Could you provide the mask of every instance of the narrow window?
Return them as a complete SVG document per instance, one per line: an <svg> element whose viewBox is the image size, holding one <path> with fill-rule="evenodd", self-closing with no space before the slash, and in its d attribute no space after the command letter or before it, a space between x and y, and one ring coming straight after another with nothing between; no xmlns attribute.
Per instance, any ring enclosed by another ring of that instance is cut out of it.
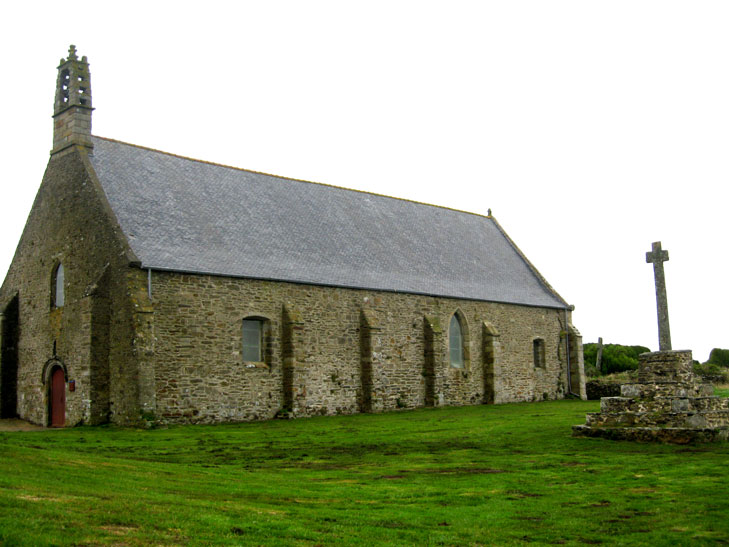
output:
<svg viewBox="0 0 729 547"><path fill-rule="evenodd" d="M545 366L545 344L544 339L539 338L533 340L533 351L534 365L535 367L544 368Z"/></svg>
<svg viewBox="0 0 729 547"><path fill-rule="evenodd" d="M52 293L51 303L53 308L59 308L64 306L65 300L64 283L65 279L64 268L62 264L59 264L53 272L51 289Z"/></svg>
<svg viewBox="0 0 729 547"><path fill-rule="evenodd" d="M455 368L464 368L463 338L461 325L457 315L454 314L451 319L449 329L449 339L450 361L451 366Z"/></svg>
<svg viewBox="0 0 729 547"><path fill-rule="evenodd" d="M263 321L256 319L244 319L242 332L243 350L243 362L263 362Z"/></svg>

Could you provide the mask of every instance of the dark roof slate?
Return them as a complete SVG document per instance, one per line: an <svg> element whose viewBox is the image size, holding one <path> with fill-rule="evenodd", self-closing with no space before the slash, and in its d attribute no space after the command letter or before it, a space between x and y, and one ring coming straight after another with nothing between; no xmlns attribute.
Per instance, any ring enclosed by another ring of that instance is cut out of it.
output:
<svg viewBox="0 0 729 547"><path fill-rule="evenodd" d="M391 291L559 308L567 306L543 281L491 218L429 205L325 185L288 179L194 160L94 136L91 163L121 227L143 268L306 283L311 284Z"/></svg>

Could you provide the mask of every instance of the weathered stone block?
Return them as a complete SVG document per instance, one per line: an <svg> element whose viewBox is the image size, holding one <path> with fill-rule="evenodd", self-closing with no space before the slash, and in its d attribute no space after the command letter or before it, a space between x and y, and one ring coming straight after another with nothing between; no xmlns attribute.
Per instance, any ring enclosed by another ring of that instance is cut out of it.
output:
<svg viewBox="0 0 729 547"><path fill-rule="evenodd" d="M622 397L603 397L601 400L601 412L606 413L616 412L635 411L635 402L632 398Z"/></svg>

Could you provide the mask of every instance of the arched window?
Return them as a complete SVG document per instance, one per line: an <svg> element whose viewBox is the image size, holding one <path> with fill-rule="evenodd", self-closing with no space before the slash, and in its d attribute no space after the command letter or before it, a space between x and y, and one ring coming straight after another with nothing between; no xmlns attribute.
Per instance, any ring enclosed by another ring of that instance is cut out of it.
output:
<svg viewBox="0 0 729 547"><path fill-rule="evenodd" d="M450 365L455 368L464 368L463 330L458 316L455 313L451 318L449 328L449 339Z"/></svg>
<svg viewBox="0 0 729 547"><path fill-rule="evenodd" d="M65 275L63 266L60 262L53 272L51 287L51 304L53 308L60 308L64 306L65 300L65 293L64 289Z"/></svg>
<svg viewBox="0 0 729 547"><path fill-rule="evenodd" d="M264 320L256 318L245 318L242 323L242 328L243 362L264 362Z"/></svg>

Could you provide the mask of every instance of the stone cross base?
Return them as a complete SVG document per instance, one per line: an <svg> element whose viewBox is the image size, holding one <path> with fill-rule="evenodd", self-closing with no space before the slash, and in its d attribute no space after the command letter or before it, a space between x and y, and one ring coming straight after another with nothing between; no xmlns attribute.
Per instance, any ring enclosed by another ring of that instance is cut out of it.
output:
<svg viewBox="0 0 729 547"><path fill-rule="evenodd" d="M713 387L709 384L700 384L693 372L692 351L661 351L639 355L638 382L621 385L621 397L601 397L601 412L586 414L586 424L573 426L573 436L600 437L609 439L684 444L698 442L729 441L729 399L713 396Z"/></svg>

